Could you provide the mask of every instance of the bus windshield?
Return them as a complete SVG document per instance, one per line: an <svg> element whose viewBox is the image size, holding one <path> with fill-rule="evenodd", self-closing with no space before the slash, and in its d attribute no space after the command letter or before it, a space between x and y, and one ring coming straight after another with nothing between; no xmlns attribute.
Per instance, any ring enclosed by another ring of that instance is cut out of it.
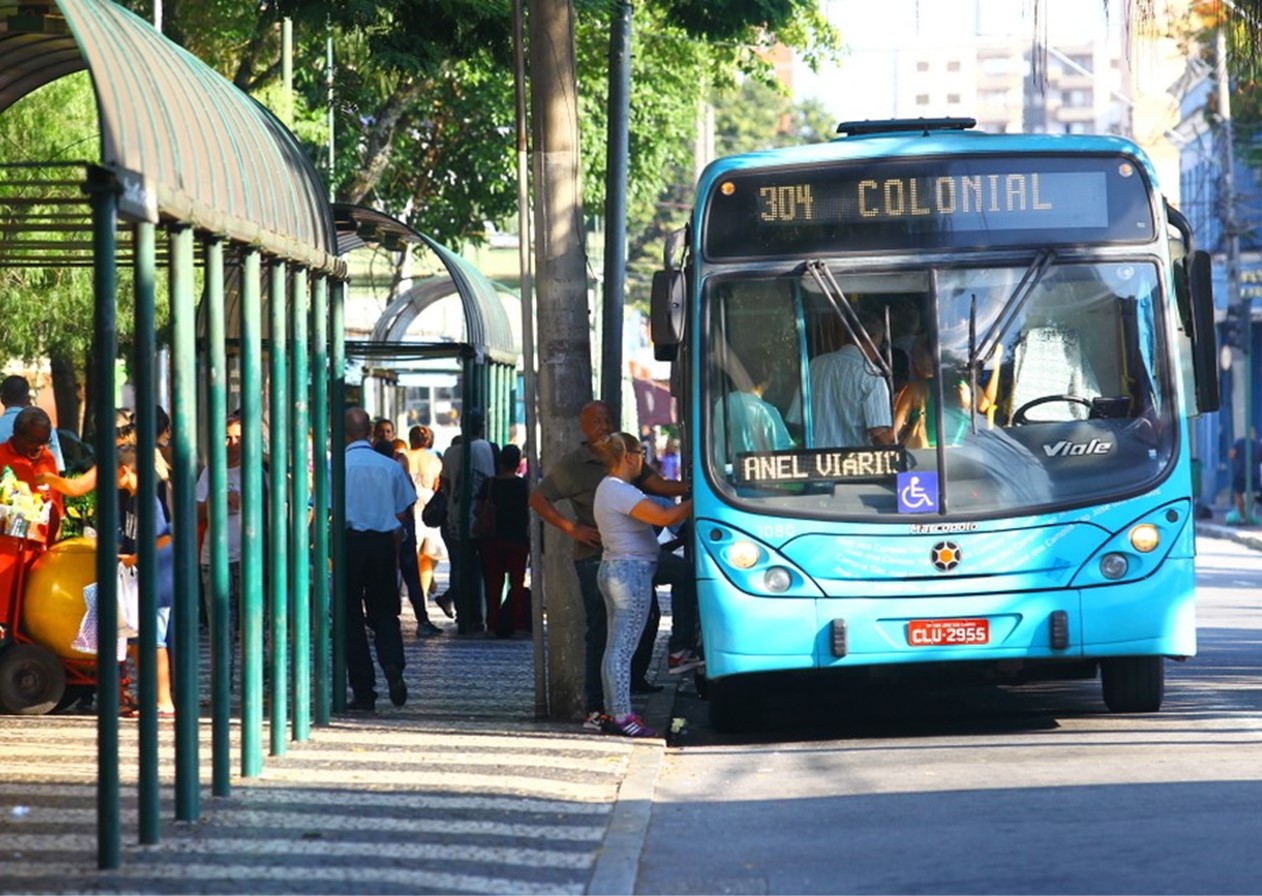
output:
<svg viewBox="0 0 1262 896"><path fill-rule="evenodd" d="M765 512L849 519L881 517L928 523L930 517L979 517L1054 510L1119 498L1155 484L1172 464L1177 430L1156 265L1150 260L1060 260L1047 250L1023 265L958 267L859 273L814 261L783 275L714 273L704 283L703 309L709 360L701 380L703 419L700 435L708 476L725 499Z"/></svg>

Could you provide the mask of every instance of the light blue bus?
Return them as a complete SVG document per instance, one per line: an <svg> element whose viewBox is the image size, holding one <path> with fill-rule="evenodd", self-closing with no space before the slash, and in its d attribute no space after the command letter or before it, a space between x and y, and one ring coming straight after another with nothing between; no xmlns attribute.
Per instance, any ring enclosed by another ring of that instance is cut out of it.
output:
<svg viewBox="0 0 1262 896"><path fill-rule="evenodd" d="M1106 136L984 134L968 118L844 123L832 142L719 159L704 170L690 224L667 241L665 268L654 276L652 325L657 357L672 361L695 503L693 544L712 723L724 729L754 721L766 672L847 669L860 676L896 678L922 672L1001 682L1100 675L1105 705L1113 712L1156 712L1164 699L1164 662L1196 653L1193 504L1188 416L1217 409L1219 400L1208 255L1194 249L1187 220L1162 198L1150 160L1129 140Z"/></svg>

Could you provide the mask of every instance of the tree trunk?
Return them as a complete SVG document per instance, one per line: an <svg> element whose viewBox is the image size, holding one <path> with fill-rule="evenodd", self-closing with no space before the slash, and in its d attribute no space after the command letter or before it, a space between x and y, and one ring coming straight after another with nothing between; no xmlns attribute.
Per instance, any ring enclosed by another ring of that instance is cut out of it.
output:
<svg viewBox="0 0 1262 896"><path fill-rule="evenodd" d="M413 80L401 80L374 119L374 123L369 131L364 159L358 171L343 190L342 200L354 204L361 204L367 195L374 189L389 165L394 134L408 107L419 95L420 85Z"/></svg>
<svg viewBox="0 0 1262 896"><path fill-rule="evenodd" d="M78 436L80 430L80 418L79 383L74 363L71 357L63 352L52 352L50 356L51 376L59 428L71 430Z"/></svg>
<svg viewBox="0 0 1262 896"><path fill-rule="evenodd" d="M535 151L535 227L536 289L538 308L539 408L542 471L579 443L578 412L592 397L592 366L581 201L573 6L571 0L544 0L531 5L529 20L532 87L531 101ZM544 526L549 688L549 708L552 718L578 718L584 707L584 610L572 562L571 540L551 526Z"/></svg>

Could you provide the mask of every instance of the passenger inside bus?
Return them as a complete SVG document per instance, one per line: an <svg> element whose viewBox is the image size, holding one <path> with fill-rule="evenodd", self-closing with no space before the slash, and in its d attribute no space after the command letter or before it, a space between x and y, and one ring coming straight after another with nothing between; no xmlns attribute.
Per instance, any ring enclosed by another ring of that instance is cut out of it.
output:
<svg viewBox="0 0 1262 896"><path fill-rule="evenodd" d="M893 444L894 435L889 386L880 372L874 347L881 345L885 337L885 324L882 316L861 305L856 309L860 333L848 334L845 343L836 351L816 356L810 363L811 411L813 443L814 447L884 445Z"/></svg>
<svg viewBox="0 0 1262 896"><path fill-rule="evenodd" d="M778 409L762 397L771 381L772 361L770 351L763 345L748 351L744 364L734 353L729 352L728 372L733 388L713 404L713 421L714 443L719 456L730 464L739 453L776 451L792 447L793 441Z"/></svg>

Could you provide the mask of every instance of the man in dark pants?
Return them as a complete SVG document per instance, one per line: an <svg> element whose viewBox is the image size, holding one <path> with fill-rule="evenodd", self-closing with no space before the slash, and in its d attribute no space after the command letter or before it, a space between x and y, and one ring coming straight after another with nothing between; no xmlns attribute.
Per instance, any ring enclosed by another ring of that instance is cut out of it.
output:
<svg viewBox="0 0 1262 896"><path fill-rule="evenodd" d="M574 562L585 609L585 726L599 731L604 701L600 669L607 638L607 616L604 600L596 582L601 556L601 544L593 513L595 490L608 471L605 465L588 447L615 431L607 404L594 400L584 406L580 414L580 428L584 437L584 443L563 457L530 495L530 505L543 520L559 529L574 540ZM657 629L658 612L652 613L632 663L632 693L659 689L645 680ZM634 483L644 492L665 497L687 497L688 486L684 482L664 479L646 464L641 479ZM554 502L567 499L571 502L576 519L571 521L557 509ZM655 598L652 611L658 611Z"/></svg>
<svg viewBox="0 0 1262 896"><path fill-rule="evenodd" d="M392 704L403 706L409 693L403 678L405 660L399 618L401 603L396 581L398 547L402 534L402 518L411 512L417 498L411 482L399 464L375 451L369 441L372 421L362 408L352 407L345 412L346 524L346 572L347 590L346 651L348 677L353 697L348 709L374 712L376 699L375 678L365 625L372 627L377 660L385 676Z"/></svg>

